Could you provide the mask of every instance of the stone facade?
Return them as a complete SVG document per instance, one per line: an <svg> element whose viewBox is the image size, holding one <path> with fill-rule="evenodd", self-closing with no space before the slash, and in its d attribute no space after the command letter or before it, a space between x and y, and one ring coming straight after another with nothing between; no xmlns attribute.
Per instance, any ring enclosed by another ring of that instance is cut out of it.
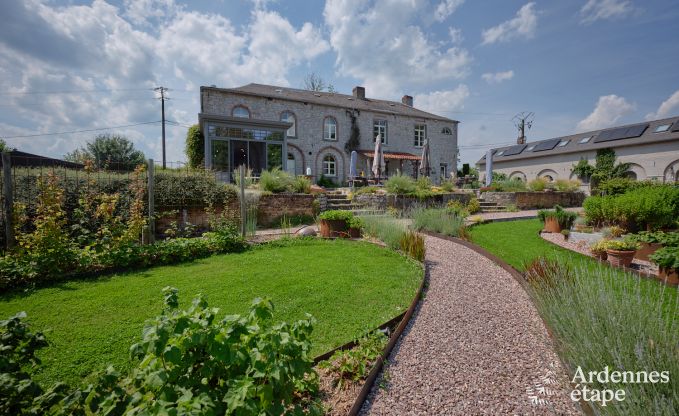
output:
<svg viewBox="0 0 679 416"><path fill-rule="evenodd" d="M220 116L230 116L235 107L247 108L252 119L279 121L283 112L290 112L294 115L296 134L292 137L286 137L287 153L294 158L294 170L297 175L305 174L309 167L314 180L323 173L323 160L328 154L336 160L336 176L331 178L338 183L344 183L348 177L350 157L344 149L350 136L352 110L348 107L323 105L279 98L264 97L238 93L231 90L203 89L201 94L202 114ZM429 140L433 182L438 182L442 164L446 166L448 176L457 171L457 122L452 120L429 119L362 110L354 112L360 132L360 150L374 150L373 133L374 120L387 120L387 141L383 148L383 152L402 152L419 156L423 148L415 146L415 124L426 124L426 135ZM398 168L405 174L413 174L413 167L418 162L388 160L387 174L394 174ZM332 117L337 123L337 140L326 140L322 137L325 117ZM366 157L359 155L357 170L369 176ZM443 134L444 128L449 130L452 134Z"/></svg>
<svg viewBox="0 0 679 416"><path fill-rule="evenodd" d="M458 201L466 205L475 194L465 192L438 194L425 199L401 195L371 194L361 194L354 196L353 200L355 203L367 208L378 210L384 210L390 207L402 210L408 210L417 207L435 207L444 206L450 201Z"/></svg>
<svg viewBox="0 0 679 416"><path fill-rule="evenodd" d="M553 208L556 204L565 207L581 207L585 197L585 193L581 192L485 192L481 194L484 201L489 202L494 202L501 206L514 205L520 209L534 209Z"/></svg>

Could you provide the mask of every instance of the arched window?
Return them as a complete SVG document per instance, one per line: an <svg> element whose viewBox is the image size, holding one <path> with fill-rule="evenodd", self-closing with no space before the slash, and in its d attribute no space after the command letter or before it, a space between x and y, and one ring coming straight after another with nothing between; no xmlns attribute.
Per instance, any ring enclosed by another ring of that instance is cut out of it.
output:
<svg viewBox="0 0 679 416"><path fill-rule="evenodd" d="M285 112L281 113L280 120L285 122L292 123L292 126L288 129L286 133L287 137L296 137L296 119L293 113L289 111L283 111Z"/></svg>
<svg viewBox="0 0 679 416"><path fill-rule="evenodd" d="M327 176L332 176L332 177L336 176L336 159L331 155L327 155L323 158L322 165L322 170L324 175Z"/></svg>
<svg viewBox="0 0 679 416"><path fill-rule="evenodd" d="M332 117L325 117L324 121L323 130L323 139L326 140L333 140L333 141L337 140L337 124L336 120Z"/></svg>
<svg viewBox="0 0 679 416"><path fill-rule="evenodd" d="M448 127L443 127L441 133L445 135L452 135L452 130Z"/></svg>
<svg viewBox="0 0 679 416"><path fill-rule="evenodd" d="M238 105L240 106L235 106L232 110L232 116L235 117L246 118L250 118L250 113L249 111L246 107Z"/></svg>

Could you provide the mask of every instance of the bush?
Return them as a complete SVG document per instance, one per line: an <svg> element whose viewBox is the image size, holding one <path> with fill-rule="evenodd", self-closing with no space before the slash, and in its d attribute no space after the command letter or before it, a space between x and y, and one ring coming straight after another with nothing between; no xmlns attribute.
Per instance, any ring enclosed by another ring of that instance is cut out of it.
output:
<svg viewBox="0 0 679 416"><path fill-rule="evenodd" d="M311 181L307 177L303 176L298 176L293 179L291 191L297 193L302 193L307 194L311 192Z"/></svg>
<svg viewBox="0 0 679 416"><path fill-rule="evenodd" d="M604 240L604 246L606 250L627 251L635 251L639 249L639 244L634 242L623 240Z"/></svg>
<svg viewBox="0 0 679 416"><path fill-rule="evenodd" d="M321 175L317 181L317 185L318 185L325 188L333 188L337 187L337 184L331 179L323 175Z"/></svg>
<svg viewBox="0 0 679 416"><path fill-rule="evenodd" d="M417 230L425 230L450 236L463 238L467 238L467 233L464 222L464 218L456 215L450 212L447 209L419 208L414 210L412 215L413 219L413 227Z"/></svg>
<svg viewBox="0 0 679 416"><path fill-rule="evenodd" d="M415 183L418 190L427 191L431 190L432 186L432 182L430 178L427 176L420 176L416 179Z"/></svg>
<svg viewBox="0 0 679 416"><path fill-rule="evenodd" d="M613 371L666 371L670 378L669 382L651 383L628 383L611 381L612 377L604 382L598 381L596 375L587 387L594 390L613 390L624 389L626 400L612 403L605 407L595 401L591 402L595 414L625 415L660 414L668 415L676 413L679 382L673 375L679 373L679 361L676 356L679 343L679 304L676 300L676 292L668 297L666 292L668 288L613 269L604 265L592 266L589 262L570 264L560 260L558 266L547 272L554 284L550 287L532 287L532 297L542 317L552 330L560 349L562 359L571 370L580 367L586 376L591 370L601 375L605 364ZM567 278L562 277L566 268L571 268Z"/></svg>
<svg viewBox="0 0 679 416"><path fill-rule="evenodd" d="M405 195L414 194L417 188L416 184L413 178L409 176L400 174L398 175L393 175L385 182L384 186L387 191L392 194L401 195Z"/></svg>
<svg viewBox="0 0 679 416"><path fill-rule="evenodd" d="M650 187L641 187L620 195L598 197L594 196L587 198L583 204L588 221L597 226L614 224L622 226L627 229L638 229L649 228L654 229L669 228L675 225L676 219L679 215L679 189L669 185L659 185Z"/></svg>
<svg viewBox="0 0 679 416"><path fill-rule="evenodd" d="M400 249L400 243L402 235L407 231L406 225L401 221L389 216L366 215L361 217L364 223L364 233L380 240L386 244L390 248L394 250Z"/></svg>
<svg viewBox="0 0 679 416"><path fill-rule="evenodd" d="M190 127L187 132L186 139L185 153L187 156L188 162L190 167L195 168L201 167L204 163L204 138L199 126L196 124Z"/></svg>
<svg viewBox="0 0 679 416"><path fill-rule="evenodd" d="M466 207L468 211L470 214L474 214L480 212L481 210L480 202L479 201L476 197L472 197L468 203Z"/></svg>
<svg viewBox="0 0 679 416"><path fill-rule="evenodd" d="M679 247L676 246L672 247L664 247L658 250L648 257L654 263L660 267L675 270L679 270Z"/></svg>
<svg viewBox="0 0 679 416"><path fill-rule="evenodd" d="M518 179L505 179L503 180L493 181L490 186L490 191L495 192L518 192L526 190L526 184L522 180Z"/></svg>
<svg viewBox="0 0 679 416"><path fill-rule="evenodd" d="M388 342L388 338L384 332L377 330L365 335L357 341L357 345L352 349L336 351L329 359L318 364L320 368L328 370L334 377L333 381L338 388L343 389L346 387L348 382L357 382L364 379L370 371L372 366L381 354Z"/></svg>
<svg viewBox="0 0 679 416"><path fill-rule="evenodd" d="M441 189L446 192L451 192L455 190L456 186L455 187L455 182L452 180L448 179L443 181L442 181L440 185Z"/></svg>
<svg viewBox="0 0 679 416"><path fill-rule="evenodd" d="M554 185L556 190L562 192L574 192L579 190L581 183L579 180L557 179Z"/></svg>
<svg viewBox="0 0 679 416"><path fill-rule="evenodd" d="M547 179L543 178L537 178L528 182L528 189L535 192L540 192L545 190L548 186L549 182Z"/></svg>
<svg viewBox="0 0 679 416"><path fill-rule="evenodd" d="M260 189L264 191L275 193L290 192L293 186L293 182L294 180L290 174L277 168L270 171L262 171L260 177Z"/></svg>
<svg viewBox="0 0 679 416"><path fill-rule="evenodd" d="M317 218L324 220L338 220L350 222L354 216L352 212L344 210L328 210L321 213Z"/></svg>
<svg viewBox="0 0 679 416"><path fill-rule="evenodd" d="M570 229L577 217L577 213L569 211L564 210L560 205L556 205L553 210L539 210L537 214L538 219L539 219L544 223L547 218L556 218L559 225L562 229Z"/></svg>
<svg viewBox="0 0 679 416"><path fill-rule="evenodd" d="M418 261L423 262L425 258L425 245L424 238L419 234L412 231L408 231L401 235L400 244L400 250L410 257Z"/></svg>
<svg viewBox="0 0 679 416"><path fill-rule="evenodd" d="M274 306L269 300L255 299L247 316L232 315L217 320L218 309L208 307L206 300L198 296L187 310L178 310L177 290L168 287L163 290L166 306L161 315L146 322L141 342L131 346L130 353L137 366L124 377L110 367L94 384L84 389L73 390L60 383L45 391L31 380L27 364L37 363L34 352L47 345L41 334L31 334L19 316L0 323L2 361L7 364L0 369L3 382L1 388L10 390L0 398L0 410L5 414L102 414L112 415L133 414L297 414L315 407L307 398L318 389L318 378L313 369L310 338L314 321L310 316L294 323L272 324Z"/></svg>
<svg viewBox="0 0 679 416"><path fill-rule="evenodd" d="M365 224L362 218L357 216L353 216L349 221L348 224L349 228L351 228L361 230L364 228Z"/></svg>
<svg viewBox="0 0 679 416"><path fill-rule="evenodd" d="M376 186L365 186L367 187L362 187L357 189L354 191L354 195L369 194L374 194L378 192L379 188Z"/></svg>
<svg viewBox="0 0 679 416"><path fill-rule="evenodd" d="M619 195L636 188L637 186L637 181L629 178L615 178L603 181L597 185L597 192L604 195Z"/></svg>

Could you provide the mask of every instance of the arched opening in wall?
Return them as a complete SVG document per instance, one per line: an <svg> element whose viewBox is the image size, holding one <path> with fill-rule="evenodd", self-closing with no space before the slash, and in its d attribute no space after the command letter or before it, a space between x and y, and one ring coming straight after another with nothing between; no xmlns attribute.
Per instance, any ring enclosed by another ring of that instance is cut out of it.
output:
<svg viewBox="0 0 679 416"><path fill-rule="evenodd" d="M328 155L324 156L322 163L322 171L323 175L331 177L336 177L337 175L336 164L336 160L333 156L328 154Z"/></svg>
<svg viewBox="0 0 679 416"><path fill-rule="evenodd" d="M638 178L637 174L634 171L630 170L626 172L625 171L624 177L625 175L625 178L633 180L637 180Z"/></svg>
<svg viewBox="0 0 679 416"><path fill-rule="evenodd" d="M519 171L515 171L510 174L509 177L510 180L519 180L525 182L526 182L526 176L523 172Z"/></svg>
<svg viewBox="0 0 679 416"><path fill-rule="evenodd" d="M641 180L646 179L646 174L645 170L642 166L635 163L630 163L627 172L625 172L625 177L629 179L636 180Z"/></svg>
<svg viewBox="0 0 679 416"><path fill-rule="evenodd" d="M545 169L538 173L537 178L543 178L549 181L549 182L553 182L554 180L558 179L558 176L556 172L550 169Z"/></svg>
<svg viewBox="0 0 679 416"><path fill-rule="evenodd" d="M291 153L287 153L286 171L292 175L296 175L296 161L295 156Z"/></svg>
<svg viewBox="0 0 679 416"><path fill-rule="evenodd" d="M675 160L668 165L665 169L663 175L663 182L668 183L675 182L679 182L679 160Z"/></svg>

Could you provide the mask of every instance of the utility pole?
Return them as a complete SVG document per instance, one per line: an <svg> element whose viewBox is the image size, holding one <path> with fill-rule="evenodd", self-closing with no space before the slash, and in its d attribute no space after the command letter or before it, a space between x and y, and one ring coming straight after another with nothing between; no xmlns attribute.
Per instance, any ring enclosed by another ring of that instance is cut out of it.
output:
<svg viewBox="0 0 679 416"><path fill-rule="evenodd" d="M160 87L153 88L160 93L161 107L162 134L162 166L164 170L166 167L166 150L165 129L165 110L164 101L170 99L165 96L165 93L169 90L161 85Z"/></svg>
<svg viewBox="0 0 679 416"><path fill-rule="evenodd" d="M515 125L519 131L519 136L517 139L517 144L526 144L526 139L525 132L526 128L531 129L534 116L534 112L522 112L513 117L512 119L515 123Z"/></svg>

